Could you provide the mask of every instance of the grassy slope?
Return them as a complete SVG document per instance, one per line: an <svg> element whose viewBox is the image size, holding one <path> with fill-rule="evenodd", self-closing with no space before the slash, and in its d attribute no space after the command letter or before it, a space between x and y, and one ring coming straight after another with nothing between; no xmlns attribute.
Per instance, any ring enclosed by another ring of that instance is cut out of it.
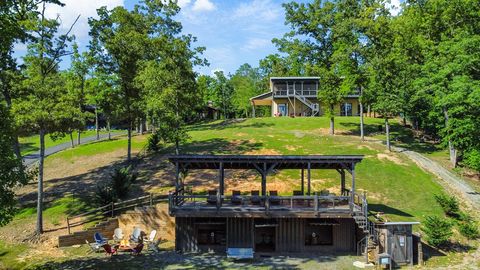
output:
<svg viewBox="0 0 480 270"><path fill-rule="evenodd" d="M357 188L367 192L371 210L385 212L390 220L422 220L424 215L441 214L441 210L434 200L433 194L442 193L442 188L435 181L432 175L426 173L405 157L397 155L400 164L384 158L379 159L377 155L389 155L383 146L377 143L369 142L361 143L358 137L338 135L334 136L327 135L329 122L326 118L266 118L250 120L225 126L215 123L191 127L192 142L184 149L189 152L205 151L215 153L247 152L252 151L283 154L360 154L365 155L365 159L357 166ZM338 187L339 183L339 177L337 171L314 171L312 175L313 191ZM352 117L336 118L337 133L356 135L358 118ZM267 181L287 181L294 187L300 186L299 171L285 170L274 176L267 179ZM367 134L380 139L384 136L376 133L382 121L381 119L366 118ZM399 126L394 125L394 136L400 136Z"/></svg>
<svg viewBox="0 0 480 270"><path fill-rule="evenodd" d="M39 137L38 135L31 135L33 136L19 138L20 146L22 155L25 155L39 151L40 146ZM45 144L47 148L63 143L70 142L70 135L65 136L54 141L48 134L45 138ZM88 130L83 132L82 133L81 137L86 137L93 136L96 134L95 130ZM78 136L76 132L72 135L76 144L77 138ZM99 132L102 134L106 134L107 132L103 130ZM112 132L116 132L113 129Z"/></svg>

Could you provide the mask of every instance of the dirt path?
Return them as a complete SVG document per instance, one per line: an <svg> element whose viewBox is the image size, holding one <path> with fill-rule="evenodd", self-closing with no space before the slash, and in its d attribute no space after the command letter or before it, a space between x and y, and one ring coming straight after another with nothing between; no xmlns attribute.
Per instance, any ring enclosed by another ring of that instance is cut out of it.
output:
<svg viewBox="0 0 480 270"><path fill-rule="evenodd" d="M419 153L402 148L398 147L392 147L393 150L404 154L408 157L418 165L425 170L435 175L443 181L439 183L457 192L460 196L466 200L467 204L477 209L480 208L480 193L476 192L469 184L459 177L455 175L442 166L438 163L424 156Z"/></svg>

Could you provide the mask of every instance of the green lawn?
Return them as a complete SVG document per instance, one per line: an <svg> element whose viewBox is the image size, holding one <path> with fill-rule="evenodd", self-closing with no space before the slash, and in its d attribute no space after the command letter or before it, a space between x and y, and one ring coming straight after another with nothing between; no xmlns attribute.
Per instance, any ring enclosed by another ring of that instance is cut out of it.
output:
<svg viewBox="0 0 480 270"><path fill-rule="evenodd" d="M33 136L23 137L19 138L20 146L22 155L27 155L39 151L40 148L39 135L31 135ZM70 142L70 137L69 135L53 140L48 134L45 138L45 144L46 148L54 146L63 143ZM96 134L95 130L88 130L83 132L82 133L81 137L86 137L93 136ZM78 136L76 132L72 135L76 144L77 141ZM99 132L102 134L106 134L106 131L103 130ZM113 129L112 132L116 132Z"/></svg>

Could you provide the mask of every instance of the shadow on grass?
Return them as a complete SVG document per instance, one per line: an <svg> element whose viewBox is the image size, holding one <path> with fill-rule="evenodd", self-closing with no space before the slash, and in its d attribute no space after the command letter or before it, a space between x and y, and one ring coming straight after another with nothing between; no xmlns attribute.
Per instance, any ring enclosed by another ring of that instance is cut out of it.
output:
<svg viewBox="0 0 480 270"><path fill-rule="evenodd" d="M275 125L272 123L256 122L246 125L237 125L244 122L245 122L246 119L231 119L233 120L228 120L220 122L208 122L200 124L193 125L186 128L187 132L194 131L217 130L221 130L233 128L239 128L237 129L246 128L262 128L269 127Z"/></svg>
<svg viewBox="0 0 480 270"><path fill-rule="evenodd" d="M441 249L431 246L429 244L422 241L422 248L424 255L424 261L427 261L433 258L438 257L442 257L447 256L446 252L466 253L475 249L475 247L468 245L463 244L456 242L450 242L445 245L441 247Z"/></svg>
<svg viewBox="0 0 480 270"><path fill-rule="evenodd" d="M90 257L83 259L75 259L62 262L49 262L29 269L104 269L164 269L168 266L177 269L255 269L261 267L265 267L273 269L301 269L301 264L308 263L318 263L318 269L322 269L322 264L329 264L331 268L341 254L324 255L320 256L312 254L308 255L304 254L291 254L288 256L279 255L258 257L252 260L229 260L223 255L206 253L200 254L181 254L170 251L162 251L157 253L151 253L138 256L134 256L127 254L121 254L110 257L106 257L102 255L96 255L96 257ZM351 267L351 261L345 262Z"/></svg>
<svg viewBox="0 0 480 270"><path fill-rule="evenodd" d="M256 142L251 142L248 140L239 140L231 141L221 138L213 138L211 139L199 141L195 140L182 145L180 148L182 154L241 154L246 152L255 150L259 150L264 144ZM171 154L175 152L174 146L169 146L161 151L161 153L166 154Z"/></svg>
<svg viewBox="0 0 480 270"><path fill-rule="evenodd" d="M406 217L413 217L411 214L407 213L395 208L382 204L377 204L369 203L368 205L369 211L378 212L382 212L386 214L401 216Z"/></svg>

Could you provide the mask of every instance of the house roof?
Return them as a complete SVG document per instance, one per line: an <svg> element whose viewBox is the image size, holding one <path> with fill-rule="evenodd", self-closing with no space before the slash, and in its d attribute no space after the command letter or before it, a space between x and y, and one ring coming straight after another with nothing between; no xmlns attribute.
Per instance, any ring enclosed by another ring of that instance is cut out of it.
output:
<svg viewBox="0 0 480 270"><path fill-rule="evenodd" d="M261 166L265 165L270 168L273 165L276 169L298 169L307 168L309 163L311 169L343 169L348 168L353 169L354 164L361 162L364 156L362 155L171 155L167 157L170 162L183 166L187 165L189 169L217 169L221 163L225 169L257 169Z"/></svg>
<svg viewBox="0 0 480 270"><path fill-rule="evenodd" d="M257 99L264 99L268 98L272 96L272 92L271 91L269 92L263 93L261 94L250 98L250 100Z"/></svg>
<svg viewBox="0 0 480 270"><path fill-rule="evenodd" d="M270 77L270 80L318 80L321 78L319 77L309 76L301 77L297 77L293 76L291 77Z"/></svg>

